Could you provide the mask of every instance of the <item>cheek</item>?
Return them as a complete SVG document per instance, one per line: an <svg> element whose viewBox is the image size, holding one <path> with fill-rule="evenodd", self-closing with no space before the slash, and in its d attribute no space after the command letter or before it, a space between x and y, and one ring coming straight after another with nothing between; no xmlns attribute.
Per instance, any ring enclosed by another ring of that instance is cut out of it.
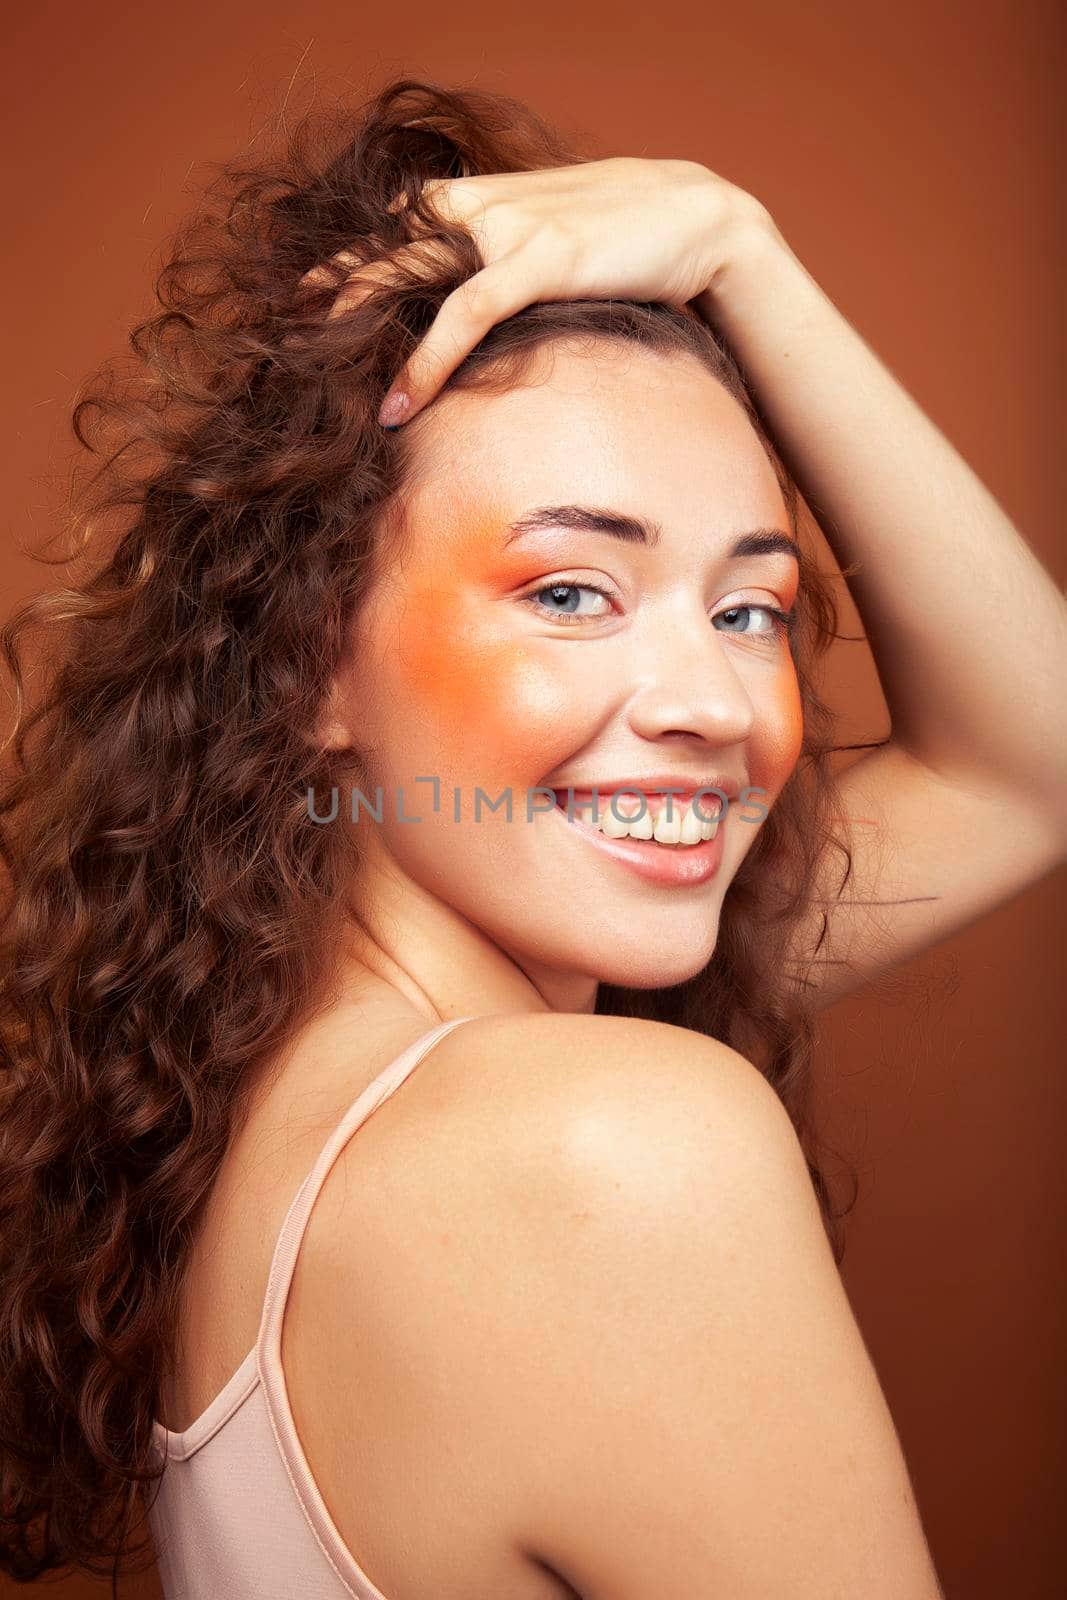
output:
<svg viewBox="0 0 1067 1600"><path fill-rule="evenodd" d="M432 736L449 768L464 767L473 781L521 778L533 782L561 759L567 748L568 705L573 706L573 688L525 643L501 635L483 621L478 627L464 611L462 595L443 585L429 593L416 593L407 605L396 658L406 701L417 708L417 727L432 726ZM452 618L446 632L441 629L441 617Z"/></svg>
<svg viewBox="0 0 1067 1600"><path fill-rule="evenodd" d="M802 747L804 732L802 703L799 684L792 660L787 654L769 684L764 708L757 721L753 736L750 766L750 783L762 786L771 796L777 796L795 768Z"/></svg>

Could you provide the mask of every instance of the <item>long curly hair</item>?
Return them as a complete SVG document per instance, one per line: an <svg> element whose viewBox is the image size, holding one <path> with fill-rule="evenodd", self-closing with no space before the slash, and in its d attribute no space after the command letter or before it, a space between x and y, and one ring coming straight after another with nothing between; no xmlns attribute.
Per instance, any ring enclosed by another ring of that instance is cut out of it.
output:
<svg viewBox="0 0 1067 1600"><path fill-rule="evenodd" d="M248 1109L251 1083L329 994L350 881L362 861L355 828L309 826L307 795L348 781L354 753L318 749L310 738L366 593L384 567L412 468L409 443L376 423L381 398L453 289L485 265L470 233L439 218L419 196L425 180L554 167L586 159L522 103L506 96L401 77L362 104L308 112L260 163L226 162L178 233L155 285L159 308L131 331L132 372L109 362L91 377L72 415L76 441L102 464L70 494L68 585L24 604L0 634L17 704L0 790L3 885L0 1009L0 1569L23 1582L68 1565L94 1576L144 1570L152 1554L129 1548L142 1492L159 1478L151 1437L193 1234L230 1140ZM812 668L838 632L833 591L806 550L792 644L805 713L802 755L726 893L715 956L698 976L663 991L600 987L597 1011L656 1019L710 1034L747 1053L777 1090L800 1137L836 1260L843 1259L842 1209L836 1211L817 1154L810 1102L814 1025L804 994L812 967L789 963L789 935L817 899L816 866L829 845L841 851L843 890L853 863L828 756L834 719L813 688ZM699 359L744 407L777 472L796 533L799 497L727 347L695 311L618 300L536 303L493 327L446 386L499 392L516 383L546 340L589 334ZM425 254L339 315L326 317L350 268L329 262L336 250L368 263L415 243ZM33 705L26 694L29 635L40 626Z"/></svg>

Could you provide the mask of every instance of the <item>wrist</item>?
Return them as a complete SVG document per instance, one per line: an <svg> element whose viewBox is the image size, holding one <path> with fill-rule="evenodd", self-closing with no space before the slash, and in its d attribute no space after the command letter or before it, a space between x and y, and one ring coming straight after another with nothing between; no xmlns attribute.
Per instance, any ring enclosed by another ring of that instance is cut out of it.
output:
<svg viewBox="0 0 1067 1600"><path fill-rule="evenodd" d="M718 220L714 225L717 244L714 266L705 288L694 300L702 316L717 326L732 320L731 312L739 312L755 297L758 303L762 297L759 286L762 280L768 289L775 276L799 268L800 264L765 205L746 191L734 189L720 209Z"/></svg>

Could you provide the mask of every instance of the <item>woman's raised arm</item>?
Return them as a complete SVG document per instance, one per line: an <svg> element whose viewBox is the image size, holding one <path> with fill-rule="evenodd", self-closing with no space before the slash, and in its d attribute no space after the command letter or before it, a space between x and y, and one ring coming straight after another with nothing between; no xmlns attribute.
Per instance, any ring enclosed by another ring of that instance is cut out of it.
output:
<svg viewBox="0 0 1067 1600"><path fill-rule="evenodd" d="M807 983L824 1004L967 925L1051 871L1067 857L1067 604L1048 573L988 490L817 285L765 211L730 236L730 250L696 304L738 355L762 416L845 574L872 648L891 720L889 741L859 759L838 781L855 832L853 898L833 903L841 863L827 858L823 898L798 936L798 957L815 948L824 907L830 908L825 960Z"/></svg>

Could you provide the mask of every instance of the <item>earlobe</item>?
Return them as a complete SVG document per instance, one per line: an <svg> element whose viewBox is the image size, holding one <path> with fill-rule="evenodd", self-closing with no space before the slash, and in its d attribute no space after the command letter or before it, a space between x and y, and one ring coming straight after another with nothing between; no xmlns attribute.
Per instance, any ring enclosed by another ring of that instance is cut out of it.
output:
<svg viewBox="0 0 1067 1600"><path fill-rule="evenodd" d="M350 735L342 723L336 717L330 717L322 726L319 741L320 747L325 750L336 751L348 746L350 742Z"/></svg>
<svg viewBox="0 0 1067 1600"><path fill-rule="evenodd" d="M322 751L335 751L348 746L351 741L351 731L347 726L341 711L342 696L338 682L334 679L323 703L315 733L315 743Z"/></svg>
<svg viewBox="0 0 1067 1600"><path fill-rule="evenodd" d="M347 747L351 744L351 732L337 704L336 684L325 702L320 720L318 737L321 749L335 751Z"/></svg>

